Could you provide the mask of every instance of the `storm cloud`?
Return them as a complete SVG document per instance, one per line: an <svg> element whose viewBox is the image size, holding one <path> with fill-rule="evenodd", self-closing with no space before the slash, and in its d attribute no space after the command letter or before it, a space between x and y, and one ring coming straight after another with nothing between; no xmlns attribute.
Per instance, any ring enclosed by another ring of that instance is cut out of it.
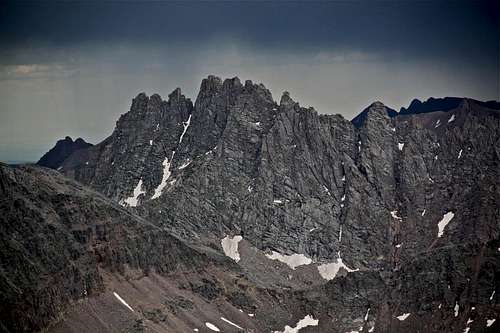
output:
<svg viewBox="0 0 500 333"><path fill-rule="evenodd" d="M0 8L0 161L34 161L59 138L69 135L96 143L110 134L119 115L127 111L132 98L139 92L158 93L164 97L178 86L194 101L202 78L210 74L264 83L278 101L283 90L290 91L293 98L305 106L312 106L321 113L339 113L350 119L373 101L379 100L396 109L408 105L413 98L425 99L431 96L465 96L483 100L499 99L499 7L493 2L439 2L432 2L188 2L76 2L1 3Z"/></svg>

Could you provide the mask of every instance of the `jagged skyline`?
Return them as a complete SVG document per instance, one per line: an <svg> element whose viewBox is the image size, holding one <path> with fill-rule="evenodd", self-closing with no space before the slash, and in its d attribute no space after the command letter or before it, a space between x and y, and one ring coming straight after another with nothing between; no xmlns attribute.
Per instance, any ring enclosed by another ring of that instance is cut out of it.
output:
<svg viewBox="0 0 500 333"><path fill-rule="evenodd" d="M356 2L286 3L195 3L105 3L89 2L67 3L1 3L0 8L0 125L0 161L34 161L58 139L66 136L81 137L90 142L98 142L110 134L118 115L128 111L131 99L143 90L149 95L157 92L164 98L178 86L194 101L202 78L212 73L223 78L237 76L243 81L248 79L265 84L277 100L285 90L304 106L312 106L321 113L340 113L349 120L376 99L397 110L409 104L413 98L426 99L432 96L464 96L483 100L498 99L498 4L484 2L403 2L366 3Z"/></svg>

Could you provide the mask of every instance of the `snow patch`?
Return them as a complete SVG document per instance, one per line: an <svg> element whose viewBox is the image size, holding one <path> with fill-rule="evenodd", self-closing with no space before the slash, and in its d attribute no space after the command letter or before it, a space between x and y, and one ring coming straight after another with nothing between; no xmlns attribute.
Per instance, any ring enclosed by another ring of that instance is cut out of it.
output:
<svg viewBox="0 0 500 333"><path fill-rule="evenodd" d="M440 120L441 119L438 119L435 124L435 128L439 127L441 123Z"/></svg>
<svg viewBox="0 0 500 333"><path fill-rule="evenodd" d="M312 259L309 258L302 254L282 255L281 253L274 251L273 250L271 254L266 254L266 257L272 260L277 260L284 263L290 267L290 268L294 269L299 266L303 265L307 265L312 263Z"/></svg>
<svg viewBox="0 0 500 333"><path fill-rule="evenodd" d="M361 141L358 141L358 150L360 153L361 149Z"/></svg>
<svg viewBox="0 0 500 333"><path fill-rule="evenodd" d="M457 317L458 317L459 311L459 305L457 301L454 307L454 316Z"/></svg>
<svg viewBox="0 0 500 333"><path fill-rule="evenodd" d="M341 199L342 202L345 201L346 195L344 194Z"/></svg>
<svg viewBox="0 0 500 333"><path fill-rule="evenodd" d="M493 298L495 294L495 290L494 290L491 295L489 299L492 300L493 300Z"/></svg>
<svg viewBox="0 0 500 333"><path fill-rule="evenodd" d="M249 313L248 316L250 317L254 317L255 314L251 313Z"/></svg>
<svg viewBox="0 0 500 333"><path fill-rule="evenodd" d="M397 248L400 248L402 245L402 243L400 243L394 246Z"/></svg>
<svg viewBox="0 0 500 333"><path fill-rule="evenodd" d="M343 268L348 272L352 272L360 270L358 269L352 269L347 266L343 263L342 259L339 252L339 254L336 262L323 264L318 266L317 268L319 273L323 278L327 280L331 280L335 278L341 268Z"/></svg>
<svg viewBox="0 0 500 333"><path fill-rule="evenodd" d="M238 243L242 240L242 236L237 235L231 238L227 236L221 240L221 245L226 256L227 256L233 259L234 261L239 262L240 258L240 256L238 250Z"/></svg>
<svg viewBox="0 0 500 333"><path fill-rule="evenodd" d="M460 159L462 155L463 149L460 149L457 159Z"/></svg>
<svg viewBox="0 0 500 333"><path fill-rule="evenodd" d="M130 305L126 303L124 299L119 296L116 292L113 292L113 295L125 306L131 311L134 312L134 311Z"/></svg>
<svg viewBox="0 0 500 333"><path fill-rule="evenodd" d="M454 213L450 211L445 214L444 214L442 219L438 224L438 238L442 237L443 233L444 235L444 230L448 223L453 219L454 215Z"/></svg>
<svg viewBox="0 0 500 333"><path fill-rule="evenodd" d="M138 204L138 198L141 194L145 194L146 192L142 190L142 178L141 178L138 183L133 192L133 195L127 198L122 200L122 205L125 204L126 204L131 207L136 207Z"/></svg>
<svg viewBox="0 0 500 333"><path fill-rule="evenodd" d="M295 327L285 326L285 327L284 331L274 331L274 333L298 333L300 329L310 326L318 326L319 320L315 319L310 315L307 315L297 323Z"/></svg>
<svg viewBox="0 0 500 333"><path fill-rule="evenodd" d="M151 147L153 144L153 140L150 140L149 143Z"/></svg>
<svg viewBox="0 0 500 333"><path fill-rule="evenodd" d="M223 317L221 317L221 320L241 330L245 330L243 328L234 323Z"/></svg>
<svg viewBox="0 0 500 333"><path fill-rule="evenodd" d="M402 220L402 218L397 215L398 213L398 212L396 209L395 211L391 211L390 213L393 218L397 220Z"/></svg>
<svg viewBox="0 0 500 333"><path fill-rule="evenodd" d="M401 152L403 150L405 143L398 143L398 148Z"/></svg>
<svg viewBox="0 0 500 333"><path fill-rule="evenodd" d="M424 216L426 212L426 210L425 208L421 214L421 216Z"/></svg>
<svg viewBox="0 0 500 333"><path fill-rule="evenodd" d="M405 313L399 316L397 316L397 318L398 320L403 321L407 319L410 315L412 313Z"/></svg>
<svg viewBox="0 0 500 333"><path fill-rule="evenodd" d="M339 236L339 244L342 240L342 233L343 229L342 225L340 225Z"/></svg>
<svg viewBox="0 0 500 333"><path fill-rule="evenodd" d="M455 115L454 114L449 118L448 123L449 123L453 122L455 119Z"/></svg>
<svg viewBox="0 0 500 333"><path fill-rule="evenodd" d="M487 323L486 325L487 327L491 327L496 320L497 319L487 319Z"/></svg>
<svg viewBox="0 0 500 333"><path fill-rule="evenodd" d="M171 162L173 159L175 152L175 150L172 154L170 161L169 161L168 157L165 157L164 161L162 162L163 168L163 173L161 182L155 190L153 195L151 199L155 199L159 197L167 184L167 181L171 174L170 170Z"/></svg>
<svg viewBox="0 0 500 333"><path fill-rule="evenodd" d="M212 323L206 322L205 324L207 328L208 328L213 331L218 332L220 332L220 330L214 325Z"/></svg>
<svg viewBox="0 0 500 333"><path fill-rule="evenodd" d="M276 199L272 201L274 202L273 203L277 204L281 204L284 202L282 200Z"/></svg>

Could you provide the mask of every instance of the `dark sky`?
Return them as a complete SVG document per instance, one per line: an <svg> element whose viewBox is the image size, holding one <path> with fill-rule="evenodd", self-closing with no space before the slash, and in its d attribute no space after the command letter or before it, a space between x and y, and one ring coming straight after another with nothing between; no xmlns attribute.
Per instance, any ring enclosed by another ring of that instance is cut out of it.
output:
<svg viewBox="0 0 500 333"><path fill-rule="evenodd" d="M340 113L350 119L373 101L379 100L396 109L407 105L414 98L426 99L431 96L464 96L480 99L499 99L499 20L500 6L492 1L436 1L240 2L130 2L56 1L23 2L0 2L0 161L35 160L59 138L68 135L98 142L110 134L119 115L127 111L132 98L139 92L167 94L177 87L194 100L202 78L210 74L226 77L236 76L263 83L271 90L276 101L285 89L304 106L312 106L322 113Z"/></svg>

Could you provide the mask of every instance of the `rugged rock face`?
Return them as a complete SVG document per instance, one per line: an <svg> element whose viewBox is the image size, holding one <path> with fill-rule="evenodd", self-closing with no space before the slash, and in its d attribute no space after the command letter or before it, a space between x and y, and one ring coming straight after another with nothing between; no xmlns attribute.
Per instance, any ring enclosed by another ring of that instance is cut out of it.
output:
<svg viewBox="0 0 500 333"><path fill-rule="evenodd" d="M1 260L0 283L1 302L0 306L1 328L7 331L33 331L45 326L72 302L81 298L99 294L106 288L100 269L123 273L127 270L135 269L147 272L152 270L161 274L184 270L192 271L209 263L210 259L187 246L171 235L134 215L100 195L51 171L32 167L11 168L0 164L0 236L0 256Z"/></svg>
<svg viewBox="0 0 500 333"><path fill-rule="evenodd" d="M74 142L71 137L67 136L65 137L67 138L57 141L56 145L39 160L36 165L38 165L50 168L55 169L59 168L64 161L74 152L81 149L88 148L92 146L92 144L85 142L82 138L77 138Z"/></svg>
<svg viewBox="0 0 500 333"><path fill-rule="evenodd" d="M496 296L500 291L500 193L499 189L500 112L488 104L463 98L451 108L421 112L396 113L379 102L373 103L351 122L338 115L320 115L314 109L301 107L285 92L278 105L264 86L247 81L243 84L236 78L224 80L211 76L202 82L199 94L194 105L176 89L165 103L160 97L141 94L134 99L131 110L120 118L112 135L96 146L76 152L63 162L61 173L95 189L151 223L205 253L228 255L214 279L200 278L187 289L203 294L210 305L223 299L230 306L256 315L253 321L244 321L244 329L257 332L284 331L286 325L293 327L303 319L311 325L303 332L457 332L494 331L498 329L500 309ZM230 285L245 285L232 291ZM182 316L175 320L189 321Z"/></svg>

